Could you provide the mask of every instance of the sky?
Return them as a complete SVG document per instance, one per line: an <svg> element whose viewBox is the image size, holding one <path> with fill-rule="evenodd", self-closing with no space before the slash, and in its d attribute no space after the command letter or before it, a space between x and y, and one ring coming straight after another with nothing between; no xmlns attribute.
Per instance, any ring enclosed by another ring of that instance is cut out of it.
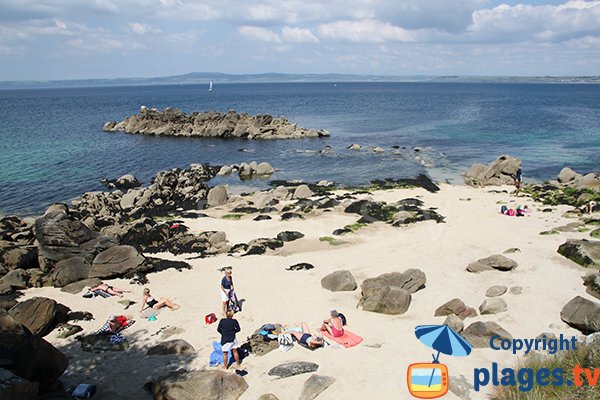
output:
<svg viewBox="0 0 600 400"><path fill-rule="evenodd" d="M0 0L0 80L37 80L164 76L206 71L233 73L334 73L396 75L510 75L529 76L600 75L600 0L540 0L508 1L486 0L121 0Z"/></svg>

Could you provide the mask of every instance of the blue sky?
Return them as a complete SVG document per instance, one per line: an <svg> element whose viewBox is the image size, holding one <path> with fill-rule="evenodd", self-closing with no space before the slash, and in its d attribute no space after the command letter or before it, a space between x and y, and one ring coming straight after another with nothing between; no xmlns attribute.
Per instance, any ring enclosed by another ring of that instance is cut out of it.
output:
<svg viewBox="0 0 600 400"><path fill-rule="evenodd" d="M541 1L449 0L237 0L0 0L0 80L141 77L172 75L201 71L237 73L281 72L288 73L358 73L400 75L600 75L600 0Z"/></svg>

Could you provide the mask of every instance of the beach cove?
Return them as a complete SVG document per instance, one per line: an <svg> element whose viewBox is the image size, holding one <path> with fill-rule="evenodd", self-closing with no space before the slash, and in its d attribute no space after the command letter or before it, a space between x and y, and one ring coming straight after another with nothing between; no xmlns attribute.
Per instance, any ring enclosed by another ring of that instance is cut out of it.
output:
<svg viewBox="0 0 600 400"><path fill-rule="evenodd" d="M317 375L335 379L318 397L326 400L346 396L365 398L409 398L405 374L410 363L430 361L431 352L414 337L415 326L449 323L474 343L486 343L493 332L516 338L566 334L584 339L581 323L565 315L565 305L578 296L597 304L581 277L598 270L596 266L583 267L556 252L569 239L589 239L597 220L581 214L570 204L547 206L530 198L540 193L514 196L512 186L475 187L434 183L423 185L430 190L402 182L384 181L365 188L335 188L328 182L307 185L295 181L255 193L229 194L226 186L209 187L210 177L233 168L195 165L185 170L166 171L156 176L153 187L157 194L174 179L182 183L159 202L144 189L123 189L86 194L69 206L52 206L33 230L40 236L42 224L81 218L84 223L103 232L94 242L108 250L133 246L122 260L102 265L94 255L87 285L102 281L114 287L132 291L123 297L136 303L125 309L120 297L82 298L86 285L30 288L21 292L19 304L43 296L88 317L74 316L69 325L81 326L82 332L62 339L64 327L54 330L52 318L46 322L45 339L68 356L68 367L60 380L66 384L93 383L100 388L95 398L151 399L143 385L180 369L206 371L214 341L220 340L215 325L205 325L204 316L212 312L220 317L219 284L223 267L232 266L238 295L244 299L243 311L235 316L242 327L237 340L244 342L265 324L281 324L293 328L305 321L314 332L332 308L343 312L348 320L347 329L364 338L362 343L347 349L331 341L328 347L311 351L297 345L285 353L272 346L266 354L252 354L243 360L247 390L239 389L240 399L255 399L269 392L281 399L300 397L308 373L276 380L268 374L274 367L289 362L315 362ZM475 394L472 387L474 369L495 362L508 367L517 363L518 357L477 344L469 358L442 358L450 371L451 391L446 398L481 398L491 392L488 386ZM112 316L122 314L137 322L122 333L130 348L113 352L102 347L86 351L79 335L88 336ZM364 281L388 273L408 273L404 286L408 299L365 299ZM161 310L153 320L139 314L143 288L148 286L157 297L168 297L182 307L175 311ZM355 281L354 290L332 291L323 287L322 278L337 271L349 271ZM182 355L148 355L148 350L169 340L183 340L186 345ZM494 179L511 181L507 169L515 165L510 157L493 163ZM174 199L186 205L205 199L208 208L167 211L162 207ZM501 215L501 204L513 208L526 205L530 211L523 218ZM56 266L55 249L39 248L39 259ZM38 282L57 285L55 267L49 267L51 272ZM576 175L562 176L565 185L578 185L584 176ZM165 227L176 229L166 237L155 237ZM112 184L127 185L132 181L120 178ZM110 198L118 206L111 217ZM126 220L137 212L141 220ZM140 260L135 247L141 250L145 261ZM121 229L112 217L124 221Z"/></svg>

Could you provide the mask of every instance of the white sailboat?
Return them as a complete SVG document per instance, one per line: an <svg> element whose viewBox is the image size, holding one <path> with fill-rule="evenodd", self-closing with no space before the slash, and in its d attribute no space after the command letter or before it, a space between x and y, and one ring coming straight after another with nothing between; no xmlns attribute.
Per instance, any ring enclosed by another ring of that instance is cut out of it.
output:
<svg viewBox="0 0 600 400"><path fill-rule="evenodd" d="M211 80L209 83L209 87L208 91L211 92L212 92L213 85L213 81Z"/></svg>

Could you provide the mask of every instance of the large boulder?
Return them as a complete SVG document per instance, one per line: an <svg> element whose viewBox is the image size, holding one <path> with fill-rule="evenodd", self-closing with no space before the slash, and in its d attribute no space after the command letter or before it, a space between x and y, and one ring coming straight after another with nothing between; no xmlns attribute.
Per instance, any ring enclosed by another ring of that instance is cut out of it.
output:
<svg viewBox="0 0 600 400"><path fill-rule="evenodd" d="M38 259L38 250L36 246L22 246L18 247L9 248L1 255L0 262L7 270L36 268L39 266Z"/></svg>
<svg viewBox="0 0 600 400"><path fill-rule="evenodd" d="M563 307L560 314L562 320L571 326L581 331L585 334L600 332L600 304L584 298L580 296L576 296Z"/></svg>
<svg viewBox="0 0 600 400"><path fill-rule="evenodd" d="M469 264L466 269L468 272L477 273L487 271L497 270L502 271L510 271L514 269L518 266L517 262L506 257L498 254L483 258Z"/></svg>
<svg viewBox="0 0 600 400"><path fill-rule="evenodd" d="M489 186L510 185L514 183L514 179L517 171L521 166L521 161L518 159L507 155L503 155L488 165L478 164L473 165L464 175L465 183L471 186Z"/></svg>
<svg viewBox="0 0 600 400"><path fill-rule="evenodd" d="M467 306L460 298L455 298L447 302L442 305L435 310L434 316L445 316L454 315L458 316L462 320L463 320L469 317L473 317L477 315L476 310L472 308Z"/></svg>
<svg viewBox="0 0 600 400"><path fill-rule="evenodd" d="M120 177L115 180L114 184L115 188L123 190L139 187L140 183L138 179L134 176L130 174L128 174Z"/></svg>
<svg viewBox="0 0 600 400"><path fill-rule="evenodd" d="M362 282L361 289L363 296L369 296L372 292L376 291L385 286L395 286L406 290L411 293L414 293L423 288L426 283L426 276L420 269L411 268L401 273L397 272L385 273L375 278L369 278Z"/></svg>
<svg viewBox="0 0 600 400"><path fill-rule="evenodd" d="M52 281L54 286L59 287L63 287L74 282L80 281L88 278L91 267L90 263L82 257L74 257L60 261L57 263L52 273Z"/></svg>
<svg viewBox="0 0 600 400"><path fill-rule="evenodd" d="M61 292L64 292L72 294L77 294L84 290L85 288L89 288L94 287L100 284L102 280L98 278L91 278L71 283L61 288Z"/></svg>
<svg viewBox="0 0 600 400"><path fill-rule="evenodd" d="M57 304L54 300L42 297L35 297L19 303L9 310L10 316L17 322L24 325L26 327L35 335L44 336L53 330L55 326L55 320L57 308Z"/></svg>
<svg viewBox="0 0 600 400"><path fill-rule="evenodd" d="M312 400L319 396L319 395L335 382L335 378L327 376L323 376L315 374L311 375L303 385L299 400Z"/></svg>
<svg viewBox="0 0 600 400"><path fill-rule="evenodd" d="M359 304L364 310L383 314L394 315L404 314L409 308L411 301L411 292L396 286L385 286L372 293L368 296L363 296L360 301Z"/></svg>
<svg viewBox="0 0 600 400"><path fill-rule="evenodd" d="M484 322L479 321L473 323L463 330L461 334L474 348L490 348L490 339L494 336L499 336L498 340L507 339L511 340L513 339L512 335L495 322L490 321Z"/></svg>
<svg viewBox="0 0 600 400"><path fill-rule="evenodd" d="M39 383L29 381L18 376L7 370L0 368L0 400L36 400L38 397L38 393Z"/></svg>
<svg viewBox="0 0 600 400"><path fill-rule="evenodd" d="M351 272L347 270L340 270L329 274L322 278L321 283L322 287L326 289L334 292L343 291L354 291L357 287L357 283Z"/></svg>
<svg viewBox="0 0 600 400"><path fill-rule="evenodd" d="M191 372L183 371L179 371L145 384L153 396L154 400L236 400L248 389L248 385L243 378L235 374L230 374L223 371L211 370L200 370Z"/></svg>
<svg viewBox="0 0 600 400"><path fill-rule="evenodd" d="M145 258L134 247L126 245L112 247L98 254L94 259L89 274L89 278L99 278L104 279L123 276L138 269L144 262Z"/></svg>
<svg viewBox="0 0 600 400"><path fill-rule="evenodd" d="M261 176L265 176L273 174L275 171L273 167L270 164L266 162L262 162L257 165L255 172L255 174Z"/></svg>
<svg viewBox="0 0 600 400"><path fill-rule="evenodd" d="M207 198L207 203L209 207L219 206L227 203L228 199L228 195L227 188L223 185L219 185L209 190Z"/></svg>
<svg viewBox="0 0 600 400"><path fill-rule="evenodd" d="M491 314L495 314L507 311L508 307L506 301L500 298L489 298L484 300L482 304L480 305L479 310L481 315Z"/></svg>
<svg viewBox="0 0 600 400"><path fill-rule="evenodd" d="M196 351L193 346L184 340L180 339L174 339L172 340L164 341L148 349L147 355L169 355L173 354L182 355L194 355Z"/></svg>
<svg viewBox="0 0 600 400"><path fill-rule="evenodd" d="M314 195L314 194L308 185L304 184L298 186L294 192L293 197L296 199L305 199L309 198Z"/></svg>
<svg viewBox="0 0 600 400"><path fill-rule="evenodd" d="M590 273L583 277L584 282L584 286L586 286L586 292L591 295L599 299L600 299L600 273Z"/></svg>
<svg viewBox="0 0 600 400"><path fill-rule="evenodd" d="M591 241L584 239L580 240L568 240L558 248L558 253L584 267L600 268L600 241Z"/></svg>
<svg viewBox="0 0 600 400"><path fill-rule="evenodd" d="M4 310L0 310L0 356L3 360L3 367L20 377L40 384L40 392L44 392L48 388L54 388L57 380L64 372L68 365L68 358L49 343L37 335L33 335L25 326L17 322Z"/></svg>
<svg viewBox="0 0 600 400"><path fill-rule="evenodd" d="M275 366L268 373L268 375L281 379L298 375L318 371L319 365L311 362L299 361L289 362Z"/></svg>
<svg viewBox="0 0 600 400"><path fill-rule="evenodd" d="M83 258L89 262L91 262L97 254L111 247L116 245L116 241L112 238L90 229L80 221L72 219L69 216L63 209L56 207L53 210L52 206L46 213L44 217L40 218L35 221L34 231L38 248L39 267L45 272L50 272L57 262L63 260L78 256Z"/></svg>
<svg viewBox="0 0 600 400"><path fill-rule="evenodd" d="M562 184L566 184L573 183L578 179L582 177L583 176L579 174L575 172L575 171L568 167L564 167L560 172L557 178L558 182Z"/></svg>
<svg viewBox="0 0 600 400"><path fill-rule="evenodd" d="M21 290L26 288L30 286L29 283L29 273L24 270L16 269L18 270L13 270L7 273L4 277L0 278L0 287L5 286L9 287L14 290Z"/></svg>

